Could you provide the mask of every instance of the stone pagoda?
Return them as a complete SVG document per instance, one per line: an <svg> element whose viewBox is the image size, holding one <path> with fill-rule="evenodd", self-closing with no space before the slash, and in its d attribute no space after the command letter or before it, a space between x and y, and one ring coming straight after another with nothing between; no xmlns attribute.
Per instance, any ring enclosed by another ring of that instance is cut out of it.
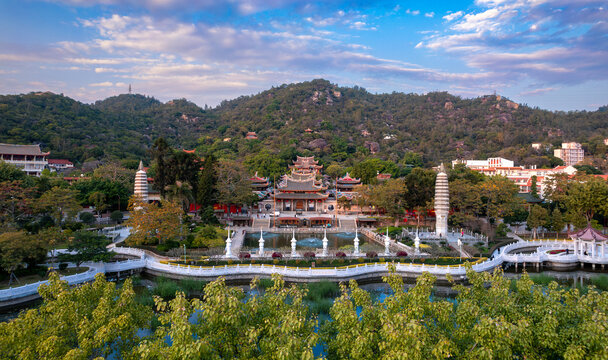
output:
<svg viewBox="0 0 608 360"><path fill-rule="evenodd" d="M135 176L134 189L134 195L139 198L144 202L148 202L148 183L147 174L143 166L143 162L140 161L138 169Z"/></svg>
<svg viewBox="0 0 608 360"><path fill-rule="evenodd" d="M449 197L448 178L443 164L441 164L439 172L436 177L435 192L435 203L436 225L435 233L438 238L447 238L448 232L448 223L447 223L449 212Z"/></svg>

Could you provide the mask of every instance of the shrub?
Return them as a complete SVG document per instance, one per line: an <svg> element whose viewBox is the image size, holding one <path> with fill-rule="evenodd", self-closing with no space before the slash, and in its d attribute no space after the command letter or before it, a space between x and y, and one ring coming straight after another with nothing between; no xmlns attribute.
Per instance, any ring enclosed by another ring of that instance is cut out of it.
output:
<svg viewBox="0 0 608 360"><path fill-rule="evenodd" d="M91 224L95 222L95 216L91 213L87 212L83 212L79 215L79 219L83 222L90 225Z"/></svg>
<svg viewBox="0 0 608 360"><path fill-rule="evenodd" d="M250 253L242 252L240 254L239 252L239 256L238 254L239 259L250 259L251 257Z"/></svg>
<svg viewBox="0 0 608 360"><path fill-rule="evenodd" d="M366 253L366 257L371 258L375 258L379 255L374 251L369 251Z"/></svg>
<svg viewBox="0 0 608 360"><path fill-rule="evenodd" d="M174 240L169 240L162 244L159 244L157 247L158 250L161 251L165 252L175 248L178 248L180 245L180 243Z"/></svg>
<svg viewBox="0 0 608 360"><path fill-rule="evenodd" d="M123 213L117 209L110 214L111 221L112 220L118 223L122 222L123 218Z"/></svg>
<svg viewBox="0 0 608 360"><path fill-rule="evenodd" d="M403 251L398 251L397 254L398 257L406 257L408 255L407 252Z"/></svg>
<svg viewBox="0 0 608 360"><path fill-rule="evenodd" d="M65 270L68 266L68 264L66 263L60 263L59 266L59 270Z"/></svg>
<svg viewBox="0 0 608 360"><path fill-rule="evenodd" d="M306 252L302 255L306 258L315 258L316 254L313 252Z"/></svg>
<svg viewBox="0 0 608 360"><path fill-rule="evenodd" d="M344 252L340 251L339 251L337 252L336 252L335 256L339 258L343 258L347 256L346 255Z"/></svg>
<svg viewBox="0 0 608 360"><path fill-rule="evenodd" d="M363 263L364 261L364 259L360 257L356 260L360 263Z"/></svg>
<svg viewBox="0 0 608 360"><path fill-rule="evenodd" d="M381 262L385 262L385 258L383 257L378 260Z"/></svg>
<svg viewBox="0 0 608 360"><path fill-rule="evenodd" d="M274 259L281 258L283 257L282 253L278 252L273 252L272 254L272 258Z"/></svg>
<svg viewBox="0 0 608 360"><path fill-rule="evenodd" d="M273 265L274 263L275 265L279 263L279 260L278 259L274 259L273 261Z"/></svg>

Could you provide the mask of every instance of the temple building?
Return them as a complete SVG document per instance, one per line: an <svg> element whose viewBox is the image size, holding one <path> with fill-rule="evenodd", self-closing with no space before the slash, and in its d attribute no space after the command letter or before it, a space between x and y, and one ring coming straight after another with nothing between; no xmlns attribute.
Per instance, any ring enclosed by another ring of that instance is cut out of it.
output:
<svg viewBox="0 0 608 360"><path fill-rule="evenodd" d="M449 199L448 177L443 164L441 164L440 171L437 175L436 179L435 194L436 231L435 229L435 234L441 238L447 238L448 232Z"/></svg>
<svg viewBox="0 0 608 360"><path fill-rule="evenodd" d="M250 178L252 190L257 192L260 191L265 191L270 185L269 180L270 179L266 177L262 177L258 176L258 172L256 172L254 176Z"/></svg>
<svg viewBox="0 0 608 360"><path fill-rule="evenodd" d="M329 195L323 193L328 189L322 185L321 181L317 180L316 176L322 167L313 157L298 157L291 166L291 174L284 175L282 181L275 190L273 197L276 203L276 209L280 211L320 211L324 210L324 205Z"/></svg>
<svg viewBox="0 0 608 360"><path fill-rule="evenodd" d="M292 174L305 175L311 174L316 176L319 173L323 166L322 165L318 165L318 161L314 160L314 156L309 157L305 157L297 156L297 158L292 165L289 166L292 171Z"/></svg>
<svg viewBox="0 0 608 360"><path fill-rule="evenodd" d="M40 149L40 145L27 145L5 144L0 144L0 159L21 169L29 175L36 176L40 176L42 172L48 164L47 156L51 153L47 152L42 152Z"/></svg>
<svg viewBox="0 0 608 360"><path fill-rule="evenodd" d="M347 173L346 175L341 178L340 177L337 181L337 190L340 192L352 192L355 186L360 185L362 181L358 178L353 178Z"/></svg>

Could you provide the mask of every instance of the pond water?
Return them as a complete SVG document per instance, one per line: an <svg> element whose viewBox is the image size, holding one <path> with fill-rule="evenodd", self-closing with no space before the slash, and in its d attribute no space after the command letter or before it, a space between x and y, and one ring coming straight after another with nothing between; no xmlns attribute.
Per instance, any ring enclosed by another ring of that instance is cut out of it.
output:
<svg viewBox="0 0 608 360"><path fill-rule="evenodd" d="M328 245L328 250L352 250L354 244L355 232L340 232L338 233L327 233ZM276 250L280 248L291 248L292 233L284 233L262 232L265 241L264 246L266 251ZM300 233L296 232L295 237L297 241L296 250L309 250L322 249L323 245L322 241L323 237L323 233ZM382 246L370 241L365 235L358 233L360 251L363 252L372 250L378 252L383 250ZM244 249L257 249L259 245L260 232L246 233L243 245Z"/></svg>

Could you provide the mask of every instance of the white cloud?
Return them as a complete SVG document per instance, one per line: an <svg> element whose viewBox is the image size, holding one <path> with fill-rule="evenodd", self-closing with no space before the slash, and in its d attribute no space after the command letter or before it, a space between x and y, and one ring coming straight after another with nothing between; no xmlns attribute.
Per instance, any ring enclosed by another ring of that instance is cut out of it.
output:
<svg viewBox="0 0 608 360"><path fill-rule="evenodd" d="M429 18L433 18L435 15L435 13L433 12L427 12L429 13L425 13L424 16Z"/></svg>
<svg viewBox="0 0 608 360"><path fill-rule="evenodd" d="M443 15L443 19L449 22L461 17L464 13L463 11L457 11L459 12L450 13L444 16Z"/></svg>
<svg viewBox="0 0 608 360"><path fill-rule="evenodd" d="M413 10L407 9L406 12L408 14L414 15L415 16L420 14L420 11L418 10Z"/></svg>

